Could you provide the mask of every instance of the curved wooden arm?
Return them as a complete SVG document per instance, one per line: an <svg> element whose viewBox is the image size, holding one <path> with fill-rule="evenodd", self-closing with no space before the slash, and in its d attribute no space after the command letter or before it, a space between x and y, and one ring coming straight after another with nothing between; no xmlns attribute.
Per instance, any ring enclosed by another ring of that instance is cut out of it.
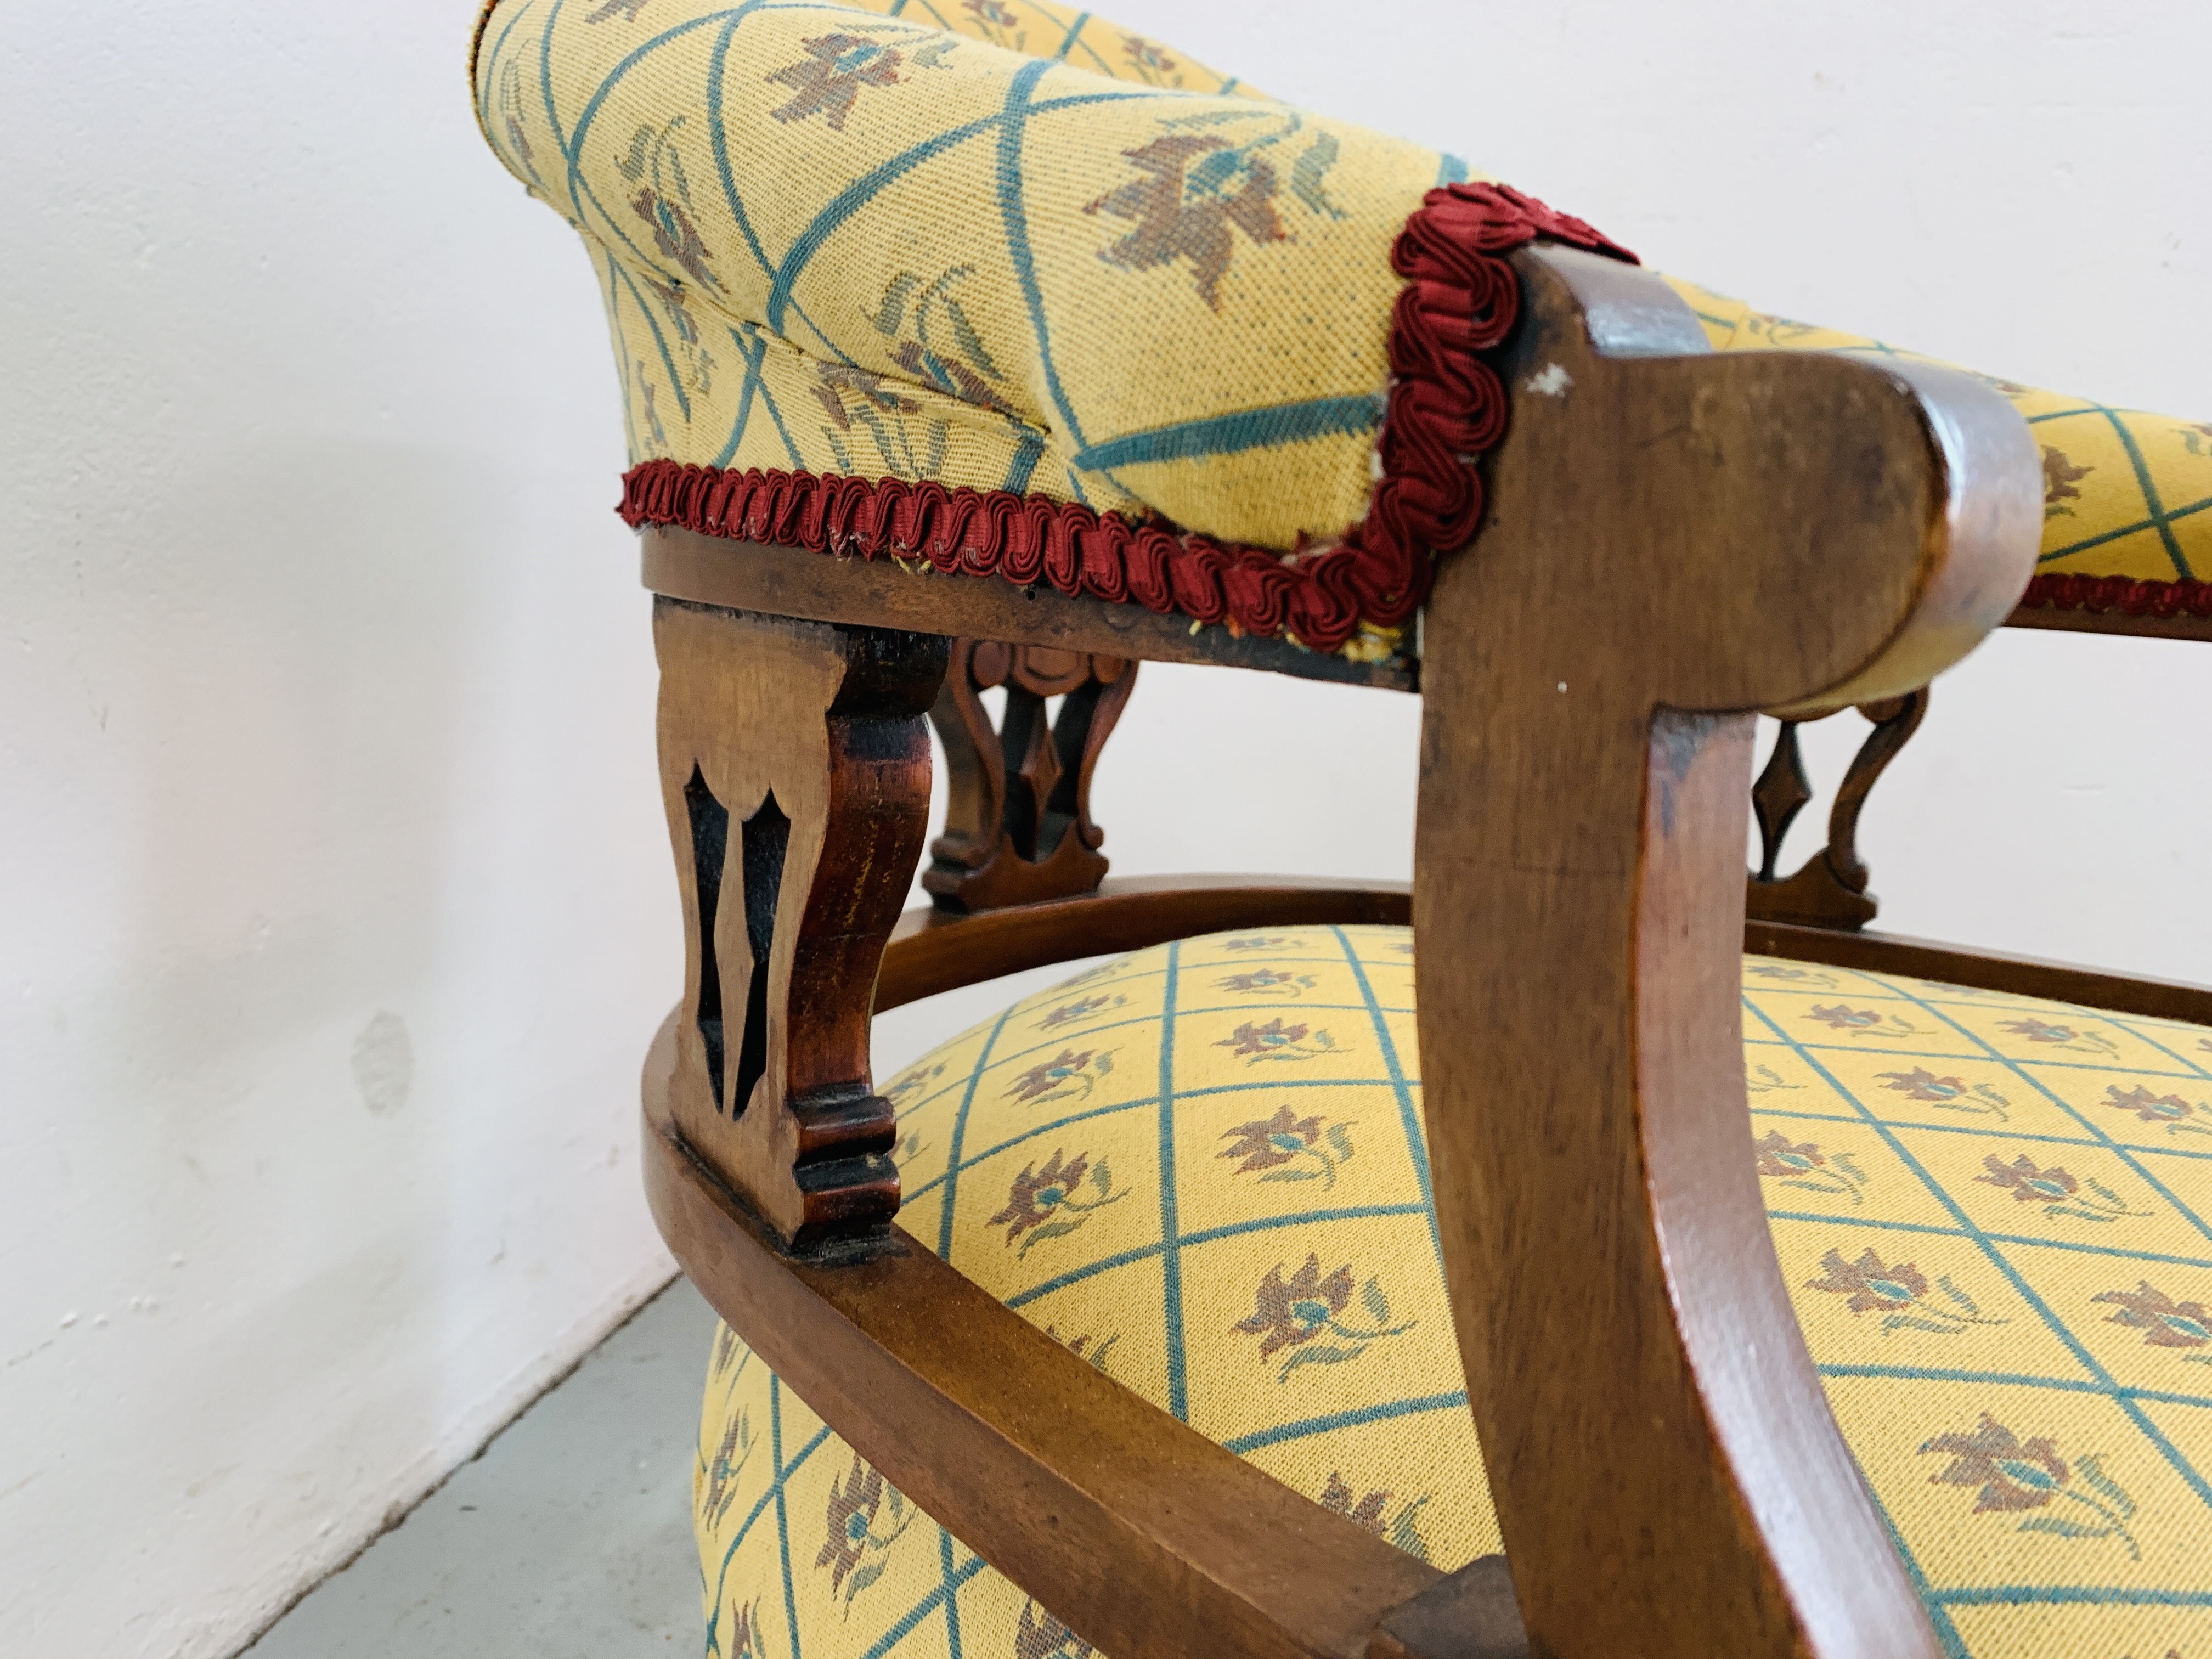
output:
<svg viewBox="0 0 2212 1659"><path fill-rule="evenodd" d="M1492 475L1492 520L1468 556L1443 562L1427 618L1415 898L1420 1034L1437 1205L1468 1386L1532 1648L1557 1655L1932 1656L1933 1635L1824 1401L1777 1265L1750 1156L1738 995L1753 710L1818 708L1896 695L1923 684L2003 619L2027 578L2040 525L2033 447L2009 406L1965 376L1806 354L1705 357L1695 320L1650 278L1583 255L1552 251L1519 256L1529 308L1514 352L1515 428Z"/></svg>

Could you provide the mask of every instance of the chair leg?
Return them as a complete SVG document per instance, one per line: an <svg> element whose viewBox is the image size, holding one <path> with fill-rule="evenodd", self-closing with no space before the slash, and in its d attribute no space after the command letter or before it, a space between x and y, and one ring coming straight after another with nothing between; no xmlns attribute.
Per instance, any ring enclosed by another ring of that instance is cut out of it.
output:
<svg viewBox="0 0 2212 1659"><path fill-rule="evenodd" d="M773 618L658 599L653 625L662 679L659 720L659 763L686 922L686 975L674 1091L676 1124L690 1147L795 1249L882 1231L899 1206L891 1106L872 1091L867 1053L872 996L883 949L900 914L926 836L931 764L926 715L945 673L949 643L940 636Z"/></svg>

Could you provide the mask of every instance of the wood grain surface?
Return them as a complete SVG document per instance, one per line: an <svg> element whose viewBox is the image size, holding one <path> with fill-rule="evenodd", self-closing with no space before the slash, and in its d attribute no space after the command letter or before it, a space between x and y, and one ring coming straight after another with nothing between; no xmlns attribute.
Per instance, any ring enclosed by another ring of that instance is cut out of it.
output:
<svg viewBox="0 0 2212 1659"><path fill-rule="evenodd" d="M1531 1646L1558 1655L1932 1656L1935 1639L1823 1398L1776 1261L1747 1147L1738 992L1753 710L1814 711L1911 692L2003 620L2027 579L2041 522L2033 447L2008 405L1964 376L1806 355L1700 356L1696 322L1642 274L1577 254L1520 255L1529 307L1512 359L1516 427L1492 472L1492 514L1474 556L1443 562L1427 618L1414 901L1419 1027L1437 1206L1469 1389Z"/></svg>

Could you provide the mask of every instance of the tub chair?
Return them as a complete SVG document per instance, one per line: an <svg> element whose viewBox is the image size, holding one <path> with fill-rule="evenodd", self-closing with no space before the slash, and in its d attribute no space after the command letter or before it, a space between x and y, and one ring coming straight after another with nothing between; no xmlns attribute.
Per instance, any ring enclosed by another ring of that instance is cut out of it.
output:
<svg viewBox="0 0 2212 1659"><path fill-rule="evenodd" d="M1645 270L1598 230L1437 155L1282 104L1091 15L1026 0L850 7L815 0L496 0L480 17L472 63L478 119L502 162L580 232L608 306L631 456L620 512L639 534L662 676L659 749L687 939L685 990L645 1062L647 1188L663 1236L718 1313L694 1484L708 1654L729 1659L1607 1656L2140 1656L2212 1651L2212 1006L2205 993L1879 936L1851 832L1874 776L1922 715L1928 684L2000 624L2203 632L2212 430L2058 398L1793 325ZM1146 659L1208 664L1419 695L1423 719L1413 883L1107 879L1092 767ZM868 1064L872 1012L1023 968L1100 960L880 1081ZM1795 724L1856 707L1875 721L1813 865L1778 871L1778 831L1806 799ZM952 786L919 912L900 914L927 838L933 720ZM1742 845L1759 713L1786 721L1754 793L1769 851L1747 876Z"/></svg>

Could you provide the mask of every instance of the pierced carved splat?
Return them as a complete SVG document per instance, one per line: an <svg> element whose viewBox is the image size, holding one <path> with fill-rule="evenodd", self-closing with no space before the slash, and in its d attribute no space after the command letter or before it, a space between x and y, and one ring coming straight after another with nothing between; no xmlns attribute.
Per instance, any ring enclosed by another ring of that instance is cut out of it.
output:
<svg viewBox="0 0 2212 1659"><path fill-rule="evenodd" d="M1859 713L1875 724L1849 766L1830 816L1828 844L1792 875L1778 879L1775 872L1784 836L1799 811L1813 799L1796 734L1797 721L1783 720L1772 752L1751 793L1761 842L1761 865L1748 878L1746 913L1752 920L1790 922L1852 931L1862 928L1878 914L1878 899L1867 890L1870 873L1856 845L1859 817L1873 786L1914 733L1925 714L1929 693L1924 688L1899 696L1860 706Z"/></svg>
<svg viewBox="0 0 2212 1659"><path fill-rule="evenodd" d="M872 999L882 951L898 918L926 834L931 761L924 717L942 679L949 642L939 636L766 617L659 599L654 638L662 673L659 720L661 776L684 908L687 971L671 1094L676 1126L691 1149L795 1249L882 1230L899 1204L891 1106L872 1091L867 1054Z"/></svg>
<svg viewBox="0 0 2212 1659"><path fill-rule="evenodd" d="M1118 657L963 639L954 643L945 684L929 714L947 754L949 798L945 832L931 843L933 863L922 883L944 908L981 911L1086 893L1097 889L1109 865L1099 849L1105 835L1091 817L1089 795L1094 766L1134 685L1137 665ZM1005 717L995 728L981 694L997 685L1006 689ZM1057 719L1048 720L1047 698L1062 699Z"/></svg>

